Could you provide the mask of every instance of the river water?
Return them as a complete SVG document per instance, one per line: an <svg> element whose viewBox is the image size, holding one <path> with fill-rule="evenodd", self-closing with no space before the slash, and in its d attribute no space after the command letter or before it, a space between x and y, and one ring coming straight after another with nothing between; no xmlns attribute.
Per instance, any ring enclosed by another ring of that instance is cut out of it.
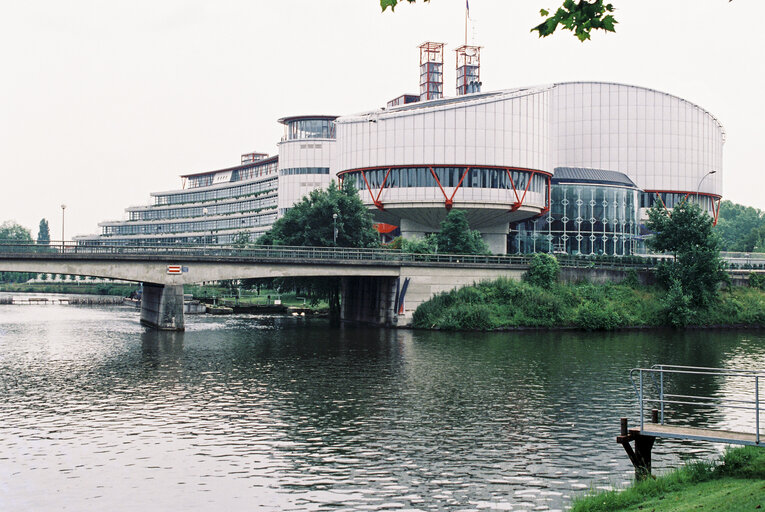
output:
<svg viewBox="0 0 765 512"><path fill-rule="evenodd" d="M139 326L137 310L127 307L34 306L2 305L0 309L0 510L130 511L135 510L562 510L578 492L629 483L633 471L621 447L615 441L621 415L636 419L636 403L627 372L633 367L661 363L721 367L765 368L765 337L762 332L491 333L442 333L355 327L332 329L322 320L249 316L217 317L188 316L186 333L159 333ZM654 468L660 471L688 457L710 458L721 451L720 445L660 440L654 450ZM692 424L739 428L750 420L723 412L706 413L680 410L676 413ZM732 396L741 391L727 381L708 380L687 385L714 396Z"/></svg>

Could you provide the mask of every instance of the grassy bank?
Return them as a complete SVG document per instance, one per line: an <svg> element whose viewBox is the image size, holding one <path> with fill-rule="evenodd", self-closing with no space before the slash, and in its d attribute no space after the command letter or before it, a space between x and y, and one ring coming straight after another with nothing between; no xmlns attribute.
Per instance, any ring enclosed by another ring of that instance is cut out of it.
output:
<svg viewBox="0 0 765 512"><path fill-rule="evenodd" d="M695 510L753 511L765 507L765 449L757 447L743 447L727 451L719 461L712 463L700 462L692 463L657 478L639 482L621 491L609 491L591 495L575 500L571 512L600 512L645 510L659 512Z"/></svg>
<svg viewBox="0 0 765 512"><path fill-rule="evenodd" d="M595 285L590 283L559 284L544 287L507 279L485 282L439 294L419 306L413 316L413 327L452 330L488 330L521 327L569 327L590 330L610 330L628 327L658 327L669 325L667 315L669 306L664 302L666 291L658 287L647 287L608 283ZM719 298L710 309L695 313L691 319L691 325L707 326L724 325L765 325L765 292L755 288L735 288L730 291L720 291Z"/></svg>

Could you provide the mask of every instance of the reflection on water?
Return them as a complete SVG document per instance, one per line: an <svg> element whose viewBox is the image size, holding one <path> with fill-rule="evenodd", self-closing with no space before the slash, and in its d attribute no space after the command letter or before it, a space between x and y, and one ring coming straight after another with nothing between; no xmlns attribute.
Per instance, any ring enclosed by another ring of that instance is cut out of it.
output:
<svg viewBox="0 0 765 512"><path fill-rule="evenodd" d="M562 509L574 492L627 482L633 474L621 447L614 442L620 416L635 418L635 399L628 377L629 368L659 363L710 366L763 367L765 352L761 333L700 332L558 333L433 333L350 327L334 330L321 321L289 318L241 317L214 318L188 317L186 333L157 332L139 326L133 308L105 308L0 306L0 502L2 510L136 510L165 510L472 509ZM659 470L677 462L679 456L710 456L720 447L699 443L660 441L655 449L655 465ZM684 410L677 412L695 424L734 427L748 420L735 415ZM739 392L731 382L711 379L693 382L673 381L678 390L690 386L718 397Z"/></svg>

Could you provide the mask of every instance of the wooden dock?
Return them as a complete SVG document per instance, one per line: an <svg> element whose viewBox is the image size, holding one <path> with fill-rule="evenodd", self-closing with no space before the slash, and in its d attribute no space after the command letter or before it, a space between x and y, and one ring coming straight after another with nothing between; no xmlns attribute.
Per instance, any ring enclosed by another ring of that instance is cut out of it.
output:
<svg viewBox="0 0 765 512"><path fill-rule="evenodd" d="M666 425L650 423L644 425L643 430L636 429L640 435L664 438L683 439L699 440L724 443L745 445L760 446L765 445L765 435L758 444L755 434L720 430L681 426Z"/></svg>

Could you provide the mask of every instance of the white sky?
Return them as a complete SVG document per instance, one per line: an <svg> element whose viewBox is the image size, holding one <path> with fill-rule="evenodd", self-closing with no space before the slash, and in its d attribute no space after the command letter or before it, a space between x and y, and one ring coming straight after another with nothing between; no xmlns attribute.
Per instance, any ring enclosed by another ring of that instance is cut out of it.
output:
<svg viewBox="0 0 765 512"><path fill-rule="evenodd" d="M282 130L277 118L297 114L348 114L383 106L387 100L418 89L418 44L427 40L447 42L445 91L454 96L454 49L464 41L464 0L432 0L430 4L400 5L394 13L380 13L379 0L244 0L0 1L0 222L14 219L37 234L39 219L49 218L53 240L61 237L61 203L66 203L66 237L99 232L99 221L124 218L124 207L149 203L149 192L180 188L179 175L237 165L242 152L259 151L274 154ZM763 166L765 149L760 123L765 116L765 33L758 25L765 16L765 1L749 0L611 0L617 8L617 34L594 34L592 42L580 43L567 31L541 40L528 30L540 21L539 9L556 7L563 0L470 0L476 43L482 45L482 80L484 91L562 81L581 80L613 81L649 87L683 97L706 108L724 124L728 139L724 149L724 198L765 210Z"/></svg>

